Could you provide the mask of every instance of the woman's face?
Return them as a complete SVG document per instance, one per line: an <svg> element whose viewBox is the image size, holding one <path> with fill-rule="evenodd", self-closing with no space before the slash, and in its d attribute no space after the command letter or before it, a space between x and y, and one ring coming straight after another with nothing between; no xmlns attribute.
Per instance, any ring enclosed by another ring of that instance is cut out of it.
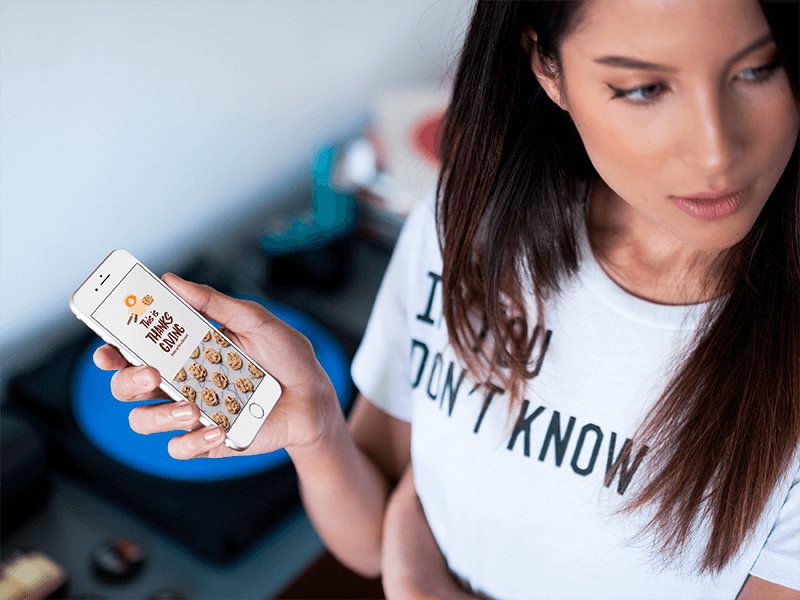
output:
<svg viewBox="0 0 800 600"><path fill-rule="evenodd" d="M760 6L756 2L720 0L589 0L582 13L580 24L561 44L562 87L558 102L570 113L599 176L615 194L621 210L627 211L626 222L644 229L656 226L691 247L702 250L719 250L733 246L750 230L788 163L798 136L798 109L785 70L776 63L777 49ZM559 93L551 84L548 91L552 97ZM682 200L702 193L706 198Z"/></svg>

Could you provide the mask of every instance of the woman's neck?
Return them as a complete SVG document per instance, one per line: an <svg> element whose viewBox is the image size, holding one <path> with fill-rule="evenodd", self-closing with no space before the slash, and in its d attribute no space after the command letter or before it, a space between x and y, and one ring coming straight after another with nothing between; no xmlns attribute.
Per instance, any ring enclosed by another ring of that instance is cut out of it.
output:
<svg viewBox="0 0 800 600"><path fill-rule="evenodd" d="M710 300L717 296L716 279L706 277L720 253L699 250L686 244L631 206L610 189L601 179L597 178L592 187L587 215L587 230L593 253L606 274L621 287L633 295L657 304L680 305L694 304Z"/></svg>

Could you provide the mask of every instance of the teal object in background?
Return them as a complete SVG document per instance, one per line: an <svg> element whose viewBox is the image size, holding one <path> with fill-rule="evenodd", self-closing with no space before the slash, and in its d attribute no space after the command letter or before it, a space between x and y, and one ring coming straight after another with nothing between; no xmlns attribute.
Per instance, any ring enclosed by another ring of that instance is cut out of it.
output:
<svg viewBox="0 0 800 600"><path fill-rule="evenodd" d="M77 423L82 432L94 446L112 458L133 469L163 478L190 481L214 481L235 479L271 469L290 461L285 449L257 456L239 456L223 459L201 458L183 461L174 459L167 453L167 444L176 432L141 435L131 431L127 415L134 406L161 402L124 403L114 399L110 392L110 383L113 372L102 371L95 366L92 360L93 353L103 342L99 339L84 351L78 363L72 388L73 410ZM312 344L318 359L333 384L343 410L348 409L352 394L352 385L349 374L349 360L342 346L328 331L301 312L284 305L257 298L246 297L257 302L292 327L304 334Z"/></svg>
<svg viewBox="0 0 800 600"><path fill-rule="evenodd" d="M312 204L312 209L314 213L314 221L320 228L332 232L347 226L352 219L353 206L353 198L349 195L333 191L330 186L332 171L338 152L333 147L327 147L319 154L315 162L313 179L314 185Z"/></svg>
<svg viewBox="0 0 800 600"><path fill-rule="evenodd" d="M339 150L333 147L326 147L317 155L313 165L313 184L311 208L299 211L281 222L271 224L261 232L259 239L264 250L271 254L279 254L301 250L311 249L329 242L350 231L356 225L357 205L355 198L348 194L336 191L331 186L332 173L338 157Z"/></svg>

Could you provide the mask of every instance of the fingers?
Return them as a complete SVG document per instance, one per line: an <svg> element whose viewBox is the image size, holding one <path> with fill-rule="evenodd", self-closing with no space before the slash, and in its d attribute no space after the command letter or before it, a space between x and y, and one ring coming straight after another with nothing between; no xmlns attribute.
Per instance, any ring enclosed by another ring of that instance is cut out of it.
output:
<svg viewBox="0 0 800 600"><path fill-rule="evenodd" d="M148 366L124 368L116 372L111 379L111 393L117 399L123 401L138 401L164 398L165 394L158 389L160 382L160 376L157 370Z"/></svg>
<svg viewBox="0 0 800 600"><path fill-rule="evenodd" d="M134 408L129 415L129 422L132 429L136 432L142 434L147 434L177 430L192 430L199 421L200 417L200 408L190 401L176 402L169 401L161 404L145 405Z"/></svg>
<svg viewBox="0 0 800 600"><path fill-rule="evenodd" d="M233 331L247 331L257 326L269 313L256 303L229 297L208 286L189 282L171 273L167 273L162 278L164 282L196 310L208 319L218 322L224 327Z"/></svg>
<svg viewBox="0 0 800 600"><path fill-rule="evenodd" d="M189 432L170 439L168 446L168 452L173 458L184 460L207 455L209 451L223 444L225 439L225 432L218 426L203 427L200 421L200 408L192 402L185 401L141 406L132 410L129 416L129 424L136 433L147 434L179 430L183 429Z"/></svg>
<svg viewBox="0 0 800 600"><path fill-rule="evenodd" d="M110 345L107 344L100 347L94 352L93 359L96 366L103 370L118 370L130 365L127 361L118 351L118 350Z"/></svg>
<svg viewBox="0 0 800 600"><path fill-rule="evenodd" d="M97 349L92 357L95 363L101 370L117 370L111 381L111 392L114 397L122 401L136 401L158 399L165 397L164 393L159 390L160 376L157 370L151 367L144 366L140 367L131 367L125 358L113 346L105 345Z"/></svg>
<svg viewBox="0 0 800 600"><path fill-rule="evenodd" d="M225 434L223 430L217 426L211 427L204 427L199 430L173 437L168 444L168 452L173 458L181 460L194 458L207 455L212 450L222 445L225 439Z"/></svg>

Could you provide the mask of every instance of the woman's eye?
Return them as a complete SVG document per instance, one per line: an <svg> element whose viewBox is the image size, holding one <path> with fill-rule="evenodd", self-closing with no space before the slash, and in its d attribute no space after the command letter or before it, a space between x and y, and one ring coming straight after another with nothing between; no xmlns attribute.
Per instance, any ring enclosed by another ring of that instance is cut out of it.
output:
<svg viewBox="0 0 800 600"><path fill-rule="evenodd" d="M659 83L627 89L623 89L617 88L608 84L613 92L612 99L622 98L634 104L647 104L653 101L666 90L666 85Z"/></svg>
<svg viewBox="0 0 800 600"><path fill-rule="evenodd" d="M757 67L745 69L737 74L738 78L745 81L754 82L758 83L767 81L775 72L780 67L780 60L776 60L769 64Z"/></svg>

